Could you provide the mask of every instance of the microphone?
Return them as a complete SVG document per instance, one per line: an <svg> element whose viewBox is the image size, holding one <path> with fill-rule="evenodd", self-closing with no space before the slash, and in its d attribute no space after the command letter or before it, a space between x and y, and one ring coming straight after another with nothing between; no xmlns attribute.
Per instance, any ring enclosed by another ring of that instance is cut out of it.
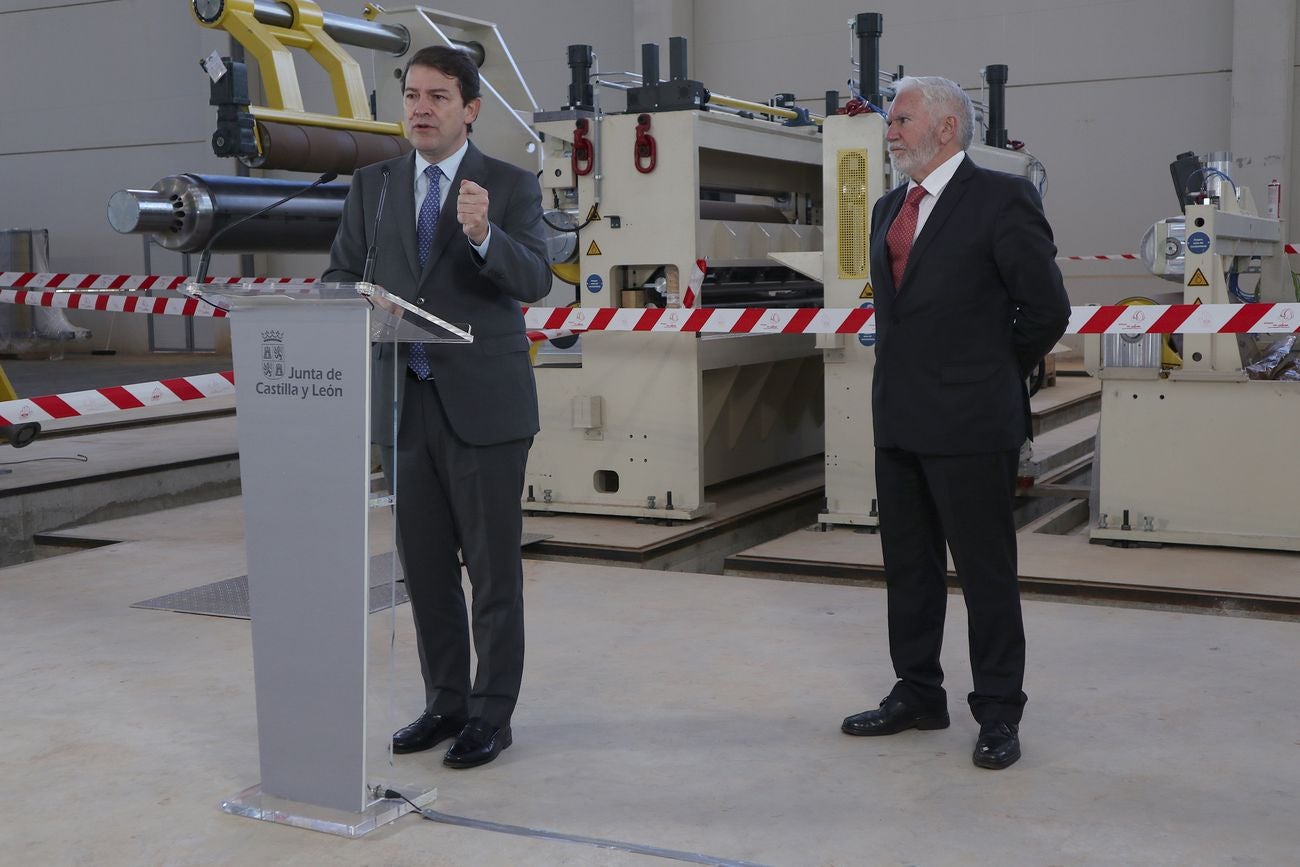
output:
<svg viewBox="0 0 1300 867"><path fill-rule="evenodd" d="M317 187L335 180L338 176L338 172L326 172L309 185L288 195L253 213L230 222L214 233L208 241L203 250L197 274L194 282L202 285L206 279L213 248L217 240L226 232L248 221L261 216L287 202Z"/></svg>
<svg viewBox="0 0 1300 867"><path fill-rule="evenodd" d="M368 249L361 277L361 283L371 283L376 262L378 234L382 219L390 177L390 167L386 165L381 168L382 178L382 183L378 201L373 229L372 241Z"/></svg>

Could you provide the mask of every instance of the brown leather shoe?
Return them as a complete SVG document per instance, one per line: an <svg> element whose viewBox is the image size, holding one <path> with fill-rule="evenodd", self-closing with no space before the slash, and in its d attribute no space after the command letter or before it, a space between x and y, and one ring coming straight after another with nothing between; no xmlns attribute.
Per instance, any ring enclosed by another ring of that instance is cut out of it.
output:
<svg viewBox="0 0 1300 867"><path fill-rule="evenodd" d="M427 750L435 746L440 742L456 735L465 725L464 718L438 714L427 711L412 723L398 730L393 737L393 752L399 754L412 753Z"/></svg>
<svg viewBox="0 0 1300 867"><path fill-rule="evenodd" d="M449 767L461 769L469 768L488 763L495 759L500 752L512 745L512 733L509 724L499 727L494 727L481 718L471 718L448 750L443 760L443 764Z"/></svg>
<svg viewBox="0 0 1300 867"><path fill-rule="evenodd" d="M951 723L946 709L935 711L918 709L891 695L882 701L879 708L850 716L843 721L842 732L857 736L874 736L891 735L908 729L931 730L947 728Z"/></svg>

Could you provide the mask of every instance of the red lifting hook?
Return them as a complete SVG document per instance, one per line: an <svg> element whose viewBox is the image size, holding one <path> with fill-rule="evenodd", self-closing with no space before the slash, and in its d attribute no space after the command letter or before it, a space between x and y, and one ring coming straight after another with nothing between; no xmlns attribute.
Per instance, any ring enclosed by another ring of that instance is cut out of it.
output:
<svg viewBox="0 0 1300 867"><path fill-rule="evenodd" d="M648 174L654 170L657 162L657 148L655 140L649 133L651 125L651 115L642 113L638 118L634 148L634 164L639 173Z"/></svg>
<svg viewBox="0 0 1300 867"><path fill-rule="evenodd" d="M573 141L573 150L571 155L572 167L575 176L584 176L590 174L594 166L594 148L591 140L585 137L590 125L586 118L576 120Z"/></svg>

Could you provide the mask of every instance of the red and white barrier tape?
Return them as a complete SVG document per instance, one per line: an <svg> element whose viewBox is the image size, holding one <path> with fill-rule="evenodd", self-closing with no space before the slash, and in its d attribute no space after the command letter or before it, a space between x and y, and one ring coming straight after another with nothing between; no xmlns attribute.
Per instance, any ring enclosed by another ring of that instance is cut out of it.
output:
<svg viewBox="0 0 1300 867"><path fill-rule="evenodd" d="M221 318L228 315L226 311L189 296L164 297L127 294L138 291L170 291L192 280L184 276L81 274L24 272L0 272L0 303L53 308L90 310L158 315L177 315ZM244 282L275 285L314 282L314 278L209 278L204 282L215 285L229 285Z"/></svg>
<svg viewBox="0 0 1300 867"><path fill-rule="evenodd" d="M1056 257L1058 261L1124 261L1139 260L1140 256L1135 253L1121 253L1117 254L1104 254L1077 256L1060 256ZM1291 244L1284 244L1284 252L1288 254L1300 254L1300 246Z"/></svg>
<svg viewBox="0 0 1300 867"><path fill-rule="evenodd" d="M713 308L530 308L524 308L525 326L534 341L593 331L786 334L869 334L875 332L872 307L850 308L731 309ZM1300 303L1261 303L1254 304L1073 307L1068 333L1300 333ZM97 292L0 289L0 303L169 315L224 317L226 312L192 298L167 298ZM281 278L261 278L266 283L307 282ZM35 275L39 277L79 276L87 280L95 275ZM239 278L222 278L222 282L238 282Z"/></svg>
<svg viewBox="0 0 1300 867"><path fill-rule="evenodd" d="M91 390L0 402L0 424L14 424L33 421L44 422L137 408L167 405L234 393L234 372L227 371Z"/></svg>
<svg viewBox="0 0 1300 867"><path fill-rule="evenodd" d="M1119 254L1104 254L1080 256L1058 256L1056 261L1106 261L1129 260L1139 260L1140 258L1137 254L1131 253L1121 253Z"/></svg>
<svg viewBox="0 0 1300 867"><path fill-rule="evenodd" d="M1168 333L1198 334L1263 333L1300 333L1300 303L1256 303L1235 305L1197 305L1189 304L1167 305L1080 307L1072 308L1067 334L1086 334L1119 333L1123 334Z"/></svg>
<svg viewBox="0 0 1300 867"><path fill-rule="evenodd" d="M695 307L695 301L701 297L702 287L707 271L707 259L701 258L696 260L686 292L682 299L682 307L690 309Z"/></svg>
<svg viewBox="0 0 1300 867"><path fill-rule="evenodd" d="M0 272L0 288L27 289L98 290L144 291L149 290L173 290L186 283L191 282L193 278L185 276L82 274L29 272ZM257 278L233 277L207 277L204 283L220 285L245 282L282 284L287 283L315 283L316 278L261 277Z"/></svg>
<svg viewBox="0 0 1300 867"><path fill-rule="evenodd" d="M192 297L159 297L98 292L32 291L21 289L0 289L0 303L8 303L30 306L158 315L173 315L220 318L229 315L226 311Z"/></svg>
<svg viewBox="0 0 1300 867"><path fill-rule="evenodd" d="M872 308L723 309L707 308L694 310L621 308L524 308L525 324L534 340L589 331L788 334L867 334L875 331ZM1300 333L1300 303L1261 303L1232 305L1171 305L1083 307L1072 308L1067 334L1122 333Z"/></svg>

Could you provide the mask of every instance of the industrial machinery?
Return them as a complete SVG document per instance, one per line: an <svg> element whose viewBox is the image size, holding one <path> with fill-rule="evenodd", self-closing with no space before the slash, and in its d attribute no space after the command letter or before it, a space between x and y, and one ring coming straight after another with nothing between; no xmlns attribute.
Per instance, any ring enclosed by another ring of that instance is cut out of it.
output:
<svg viewBox="0 0 1300 867"><path fill-rule="evenodd" d="M1177 357L1168 352L1164 335L1087 335L1084 356L1089 372L1102 380L1094 521L1089 534L1093 541L1124 545L1195 544L1300 551L1300 527L1295 504L1293 433L1300 419L1300 372L1288 376L1285 346L1279 347L1275 364L1253 364L1276 340L1277 335L1183 334ZM1285 262L1282 224L1275 213L1260 217L1250 190L1232 183L1232 155L1218 152L1202 159L1183 153L1171 167L1183 214L1157 223L1147 234L1142 253L1152 272L1183 284L1180 302L1187 304L1231 304L1246 301L1294 302L1300 299Z"/></svg>
<svg viewBox="0 0 1300 867"><path fill-rule="evenodd" d="M768 257L774 252L821 250L821 148L816 119L802 112L717 96L686 76L686 40L671 39L669 80L659 81L658 45L643 45L641 76L625 83L590 73L593 56L589 45L569 46L570 104L563 110L534 116L544 140L542 182L557 208L547 219L558 226L561 212L569 216L572 281L581 307L670 307L667 316L687 316L689 306L820 306L821 284ZM711 512L705 487L820 453L823 420L820 360L811 335L724 335L609 333L589 332L571 349L544 347L538 354L536 371L543 425L530 454L525 507L533 511L620 515L686 520ZM605 113L599 106L600 87L613 84L627 91L627 113Z"/></svg>
<svg viewBox="0 0 1300 867"><path fill-rule="evenodd" d="M561 111L540 112L493 24L415 7L387 11L368 5L364 21L323 13L307 0L193 0L199 23L229 31L258 59L268 106L250 105L242 63L213 55L205 63L219 120L212 147L252 167L346 172L402 146L400 125L379 118L401 118L400 79L406 56L423 44L450 44L480 60L486 106L475 124L474 141L488 153L539 171L550 209L552 261L561 295L571 291L581 307L666 307L670 318L691 307L853 306L872 303L867 248L871 206L891 182L880 113L839 114L839 94L830 91L825 122L782 94L765 104L721 96L688 77L685 39L669 40L669 79L660 80L658 45L643 45L641 74L598 72L590 45L569 45L569 102ZM543 426L530 454L524 507L537 512L570 512L688 520L711 512L706 487L826 453L827 507L823 524L875 525L870 401L871 339L800 335L588 334L542 345L536 357ZM179 175L161 180L152 191L122 190L110 204L110 220L119 231L151 232L163 246L186 253L203 249L224 226L286 193L271 179ZM345 187L328 184L222 236L215 249L327 249ZM1006 67L989 67L989 145L971 149L977 163L1041 180L1041 166L1028 154L1008 149L1001 119ZM879 59L880 15L864 13L853 20L862 104L881 105ZM338 113L329 116L304 111L290 49L302 49L329 72ZM378 58L373 113L364 105L355 64L340 45L374 48ZM626 112L603 111L600 93L610 88L626 91Z"/></svg>
<svg viewBox="0 0 1300 867"><path fill-rule="evenodd" d="M643 46L642 74L628 92L628 112L604 115L593 102L600 93L587 88L590 48L570 46L570 107L536 117L545 138L542 180L577 226L575 279L582 306L686 306L687 276L700 261L707 271L699 301L704 305L845 307L871 304L868 239L871 208L890 180L881 113L837 114L839 94L828 93L827 118L720 97L686 76L685 40L670 40L670 80L659 81L657 46ZM592 333L582 338L582 354L540 353L537 373L545 420L529 463L527 509L688 518L709 510L703 495L706 486L825 451L827 507L823 524L875 525L870 388L874 356L870 337L618 335ZM970 152L981 165L1046 181L1034 157L1008 149L1002 114L1006 66L990 67L989 143ZM880 14L862 14L853 20L865 104L881 105L879 60Z"/></svg>
<svg viewBox="0 0 1300 867"><path fill-rule="evenodd" d="M218 121L211 143L215 155L234 157L250 169L349 173L362 166L410 151L403 132L401 78L408 57L421 47L436 44L457 47L479 63L485 109L475 125L475 142L487 153L536 171L540 160L539 137L527 123L537 106L494 23L413 6L386 10L368 3L364 19L326 13L308 0L192 0L193 13L201 26L228 31L257 61L267 105L250 105L247 70L242 62L214 54L203 60ZM150 189L124 189L110 197L109 222L118 232L148 234L162 247L184 253L200 252L222 228L307 185L303 182L260 177L183 174L164 177ZM325 251L332 241L348 184L326 184L222 235L213 248L216 252ZM328 73L336 110L334 115L305 111L293 51L302 50ZM366 95L358 63L343 49L345 45L376 51L376 91Z"/></svg>

